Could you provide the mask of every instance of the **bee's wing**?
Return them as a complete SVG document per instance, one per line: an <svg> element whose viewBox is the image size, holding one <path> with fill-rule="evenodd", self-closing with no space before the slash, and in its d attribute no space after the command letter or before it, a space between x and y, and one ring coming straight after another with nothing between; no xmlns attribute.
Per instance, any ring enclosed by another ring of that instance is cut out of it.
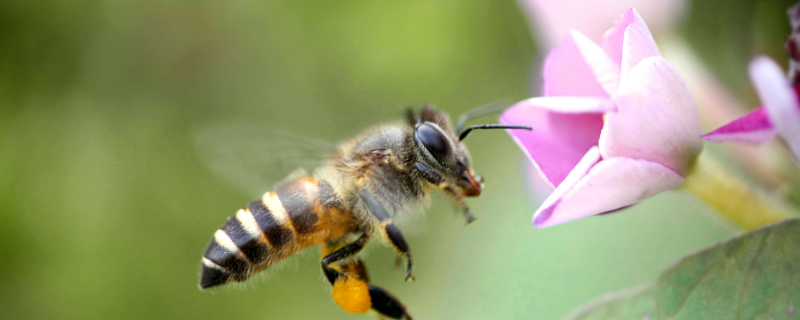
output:
<svg viewBox="0 0 800 320"><path fill-rule="evenodd" d="M335 144L320 140L268 129L256 124L237 123L233 124L218 124L196 131L196 148L200 157L214 173L224 180L253 196L257 196L274 187L276 183L283 180L298 169L302 169L310 173L330 154L335 150Z"/></svg>

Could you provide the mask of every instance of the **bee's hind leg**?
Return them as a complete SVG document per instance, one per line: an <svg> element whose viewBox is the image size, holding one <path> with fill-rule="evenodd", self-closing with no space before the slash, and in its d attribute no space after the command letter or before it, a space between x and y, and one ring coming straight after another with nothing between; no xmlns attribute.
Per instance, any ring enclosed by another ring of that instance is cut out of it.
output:
<svg viewBox="0 0 800 320"><path fill-rule="evenodd" d="M367 241L367 236L363 235L356 241L335 250L330 250L333 248L332 244L328 244L323 250L324 257L321 260L321 265L324 273L330 282L333 284L334 280L342 276L342 272L334 268L334 263L357 254L363 249Z"/></svg>
<svg viewBox="0 0 800 320"><path fill-rule="evenodd" d="M402 319L412 320L405 307L399 300L381 288L370 285L368 276L362 260L351 257L361 251L367 239L363 237L353 243L333 251L333 246L329 244L323 248L323 252L334 251L323 258L323 271L326 277L333 287L332 292L333 298L342 309L349 312L362 314L371 309L378 313L381 318ZM337 262L342 260L348 263Z"/></svg>
<svg viewBox="0 0 800 320"><path fill-rule="evenodd" d="M357 260L353 256L359 253L364 247L368 237L364 235L354 242L341 247L336 243L333 242L323 245L322 252L324 256L321 260L321 265L323 273L332 286L332 295L337 304L344 310L348 312L362 314L370 310L372 304L367 283L366 274L361 263L354 264Z"/></svg>
<svg viewBox="0 0 800 320"><path fill-rule="evenodd" d="M372 309L379 313L383 317L388 317L392 319L401 319L412 320L411 316L406 312L406 308L399 300L389 293L381 288L375 286L369 285L369 292L372 303Z"/></svg>
<svg viewBox="0 0 800 320"><path fill-rule="evenodd" d="M406 257L406 280L415 280L412 271L412 260L409 248L400 231L393 223L388 213L385 209L372 194L365 190L361 190L360 195L373 215L380 221L382 230L389 241L398 253L400 255Z"/></svg>

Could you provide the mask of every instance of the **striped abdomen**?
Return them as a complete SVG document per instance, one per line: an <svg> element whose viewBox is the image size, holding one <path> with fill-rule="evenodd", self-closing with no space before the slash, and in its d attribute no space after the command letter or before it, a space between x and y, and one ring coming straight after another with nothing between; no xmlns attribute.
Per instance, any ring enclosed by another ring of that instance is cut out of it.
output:
<svg viewBox="0 0 800 320"><path fill-rule="evenodd" d="M244 209L240 210L217 231L203 254L200 287L206 288L231 282L245 281L249 276L261 271L291 254L302 250L311 245L321 242L339 234L333 230L343 228L342 222L334 224L334 220L342 221L338 216L338 209L325 206L326 199L333 196L331 188L326 182L307 178L302 178L284 184L252 202Z"/></svg>

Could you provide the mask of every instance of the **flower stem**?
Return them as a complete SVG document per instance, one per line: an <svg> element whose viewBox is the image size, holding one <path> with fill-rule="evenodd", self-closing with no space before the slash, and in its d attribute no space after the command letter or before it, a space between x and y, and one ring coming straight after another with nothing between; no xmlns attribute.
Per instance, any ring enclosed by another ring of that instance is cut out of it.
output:
<svg viewBox="0 0 800 320"><path fill-rule="evenodd" d="M691 193L714 209L717 213L741 228L747 231L791 218L800 216L798 210L777 198L768 195L764 191L732 174L709 156L707 152L703 152L698 159L694 167L685 178L683 188Z"/></svg>

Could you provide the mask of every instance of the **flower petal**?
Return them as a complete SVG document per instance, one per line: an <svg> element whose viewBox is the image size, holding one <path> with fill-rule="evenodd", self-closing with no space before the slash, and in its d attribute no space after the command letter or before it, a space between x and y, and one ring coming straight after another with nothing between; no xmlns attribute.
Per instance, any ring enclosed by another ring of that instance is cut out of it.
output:
<svg viewBox="0 0 800 320"><path fill-rule="evenodd" d="M621 66L621 64L623 53L623 44L625 36L625 32L628 26L631 25L638 16L638 13L632 8L628 8L615 19L612 27L605 32L601 44L602 47L612 60Z"/></svg>
<svg viewBox="0 0 800 320"><path fill-rule="evenodd" d="M619 68L606 54L599 46L576 31L571 31L560 46L550 52L545 61L543 70L544 86L544 96L613 97L615 98L619 84Z"/></svg>
<svg viewBox="0 0 800 320"><path fill-rule="evenodd" d="M626 30L623 45L623 56L620 64L621 66L620 77L623 78L628 74L630 70L647 57L661 56L660 52L651 34L643 20L636 13L636 20Z"/></svg>
<svg viewBox="0 0 800 320"><path fill-rule="evenodd" d="M751 80L773 123L778 134L783 138L794 155L796 159L800 161L800 105L793 91L781 69L775 62L768 58L764 57L757 57L751 63L749 68Z"/></svg>
<svg viewBox="0 0 800 320"><path fill-rule="evenodd" d="M560 203L565 194L574 188L577 183L586 176L593 166L600 162L601 158L598 147L595 146L588 150L565 179L548 197L534 214L533 219L534 226L541 227L540 223L545 222L549 220Z"/></svg>
<svg viewBox="0 0 800 320"><path fill-rule="evenodd" d="M500 116L501 123L530 125L533 129L532 131L522 130L506 130L534 164L545 181L553 188L561 184L570 172L590 148L597 145L603 125L602 114L592 113L562 113L530 103L529 99L511 107Z"/></svg>
<svg viewBox="0 0 800 320"><path fill-rule="evenodd" d="M682 185L684 179L676 172L660 164L644 160L625 158L612 158L603 160L597 163L586 173L576 171L576 175L581 174L577 182L567 184L573 180L572 174L545 202L534 217L534 225L541 228L548 227L598 214L609 212L632 205L659 193Z"/></svg>
<svg viewBox="0 0 800 320"><path fill-rule="evenodd" d="M613 60L616 64L620 66L620 78L624 78L627 73L636 65L644 59L649 57L660 56L658 48L646 24L636 10L632 8L628 8L615 22L613 27L604 35L603 48Z"/></svg>
<svg viewBox="0 0 800 320"><path fill-rule="evenodd" d="M613 100L606 98L582 97L536 97L520 102L528 105L547 109L553 111L567 113L596 113L600 114L612 111L616 111L616 105Z"/></svg>
<svg viewBox="0 0 800 320"><path fill-rule="evenodd" d="M715 142L738 141L752 143L763 143L775 137L776 131L770 119L766 108L761 107L715 130L702 136L705 141Z"/></svg>
<svg viewBox="0 0 800 320"><path fill-rule="evenodd" d="M661 57L649 57L633 68L620 87L618 111L606 114L606 122L600 138L599 145L603 158L622 157L647 160L662 164L682 174L686 172L689 165L702 149L701 129L696 109L690 93L684 81L671 64Z"/></svg>

